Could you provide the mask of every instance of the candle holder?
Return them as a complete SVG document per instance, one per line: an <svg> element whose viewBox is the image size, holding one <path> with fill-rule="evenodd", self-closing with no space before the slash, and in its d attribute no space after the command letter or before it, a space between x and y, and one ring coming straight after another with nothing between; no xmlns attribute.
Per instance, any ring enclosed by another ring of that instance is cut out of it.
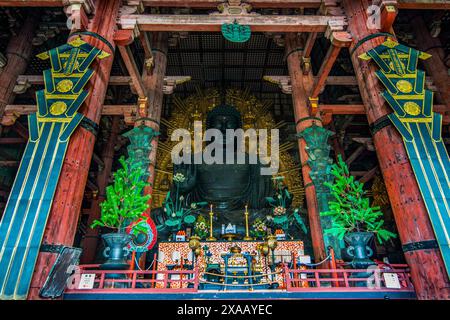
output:
<svg viewBox="0 0 450 320"><path fill-rule="evenodd" d="M278 245L278 243L275 235L269 234L266 239L267 244L271 252L271 266L270 266L272 274L272 282L275 282L275 277L274 272L276 271L275 256L275 250Z"/></svg>
<svg viewBox="0 0 450 320"><path fill-rule="evenodd" d="M249 234L249 224L248 217L249 213L248 211L248 207L246 204L245 209L245 214L244 212L245 217L246 231L246 236L242 239L245 241L252 241L253 239L253 237L250 237Z"/></svg>
<svg viewBox="0 0 450 320"><path fill-rule="evenodd" d="M214 241L218 240L213 236L213 218L212 203L210 206L210 210L209 214L210 218L210 236L205 240L210 241Z"/></svg>

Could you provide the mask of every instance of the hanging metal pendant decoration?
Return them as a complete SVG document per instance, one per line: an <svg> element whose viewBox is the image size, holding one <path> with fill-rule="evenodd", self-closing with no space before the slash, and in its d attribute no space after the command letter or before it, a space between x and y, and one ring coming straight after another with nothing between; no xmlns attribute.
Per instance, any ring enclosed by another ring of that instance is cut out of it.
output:
<svg viewBox="0 0 450 320"><path fill-rule="evenodd" d="M78 37L68 43L40 54L38 58L50 61L51 69L43 71L45 88L36 92L37 112L28 116L28 124L30 135L2 220L0 226L0 299L26 299L52 204L53 199L65 155L71 135L83 120L85 116L77 112L90 92L85 87L94 73L94 69L89 68L96 59L107 58L109 54L85 42Z"/></svg>
<svg viewBox="0 0 450 320"><path fill-rule="evenodd" d="M428 59L431 55L400 44L389 39L375 48L359 56L361 59L374 61L380 69L375 74L387 90L381 94L395 112L387 115L402 136L413 169L437 239L448 274L450 277L450 218L449 214L450 200L450 160L442 136L442 115L433 111L433 92L425 88L425 82L426 76L424 71L417 69L418 60Z"/></svg>
<svg viewBox="0 0 450 320"><path fill-rule="evenodd" d="M251 35L251 31L250 26L246 25L240 25L235 19L234 23L230 24L223 24L221 28L222 34L224 38L231 42L240 43L241 43L245 42L249 40Z"/></svg>

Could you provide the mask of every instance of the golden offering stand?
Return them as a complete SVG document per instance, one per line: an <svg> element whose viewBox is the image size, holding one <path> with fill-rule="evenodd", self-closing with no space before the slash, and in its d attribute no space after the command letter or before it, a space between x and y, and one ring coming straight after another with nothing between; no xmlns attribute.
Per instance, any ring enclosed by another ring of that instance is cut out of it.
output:
<svg viewBox="0 0 450 320"><path fill-rule="evenodd" d="M239 234L233 233L225 233L227 234L222 234L222 238L226 239L228 241L232 241L236 239L237 239L238 235Z"/></svg>
<svg viewBox="0 0 450 320"><path fill-rule="evenodd" d="M248 210L248 206L246 205L245 207L245 211L244 216L245 214L246 231L246 236L242 239L245 241L252 241L253 239L253 238L249 236L249 225L248 216L249 214Z"/></svg>
<svg viewBox="0 0 450 320"><path fill-rule="evenodd" d="M210 213L209 211L210 220L210 236L205 240L208 241L214 241L218 240L213 236L213 213L212 209L213 205L211 203L210 208Z"/></svg>

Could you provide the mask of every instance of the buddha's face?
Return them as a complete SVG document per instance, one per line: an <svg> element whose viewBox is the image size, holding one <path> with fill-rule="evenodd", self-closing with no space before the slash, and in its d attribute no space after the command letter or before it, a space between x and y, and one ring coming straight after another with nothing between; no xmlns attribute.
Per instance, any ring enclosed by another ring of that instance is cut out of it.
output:
<svg viewBox="0 0 450 320"><path fill-rule="evenodd" d="M217 115L211 122L211 127L219 130L223 133L225 134L227 128L228 129L237 129L239 124L236 118L232 116L222 115Z"/></svg>

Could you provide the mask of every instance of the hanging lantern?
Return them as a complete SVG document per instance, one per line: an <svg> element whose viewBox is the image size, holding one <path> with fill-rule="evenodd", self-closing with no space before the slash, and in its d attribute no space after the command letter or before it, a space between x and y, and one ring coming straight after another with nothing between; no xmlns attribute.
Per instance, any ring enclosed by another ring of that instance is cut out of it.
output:
<svg viewBox="0 0 450 320"><path fill-rule="evenodd" d="M235 19L234 23L230 24L223 24L221 28L222 34L227 40L233 42L237 43L241 43L245 42L249 40L251 35L251 31L250 26L244 25L240 25Z"/></svg>

